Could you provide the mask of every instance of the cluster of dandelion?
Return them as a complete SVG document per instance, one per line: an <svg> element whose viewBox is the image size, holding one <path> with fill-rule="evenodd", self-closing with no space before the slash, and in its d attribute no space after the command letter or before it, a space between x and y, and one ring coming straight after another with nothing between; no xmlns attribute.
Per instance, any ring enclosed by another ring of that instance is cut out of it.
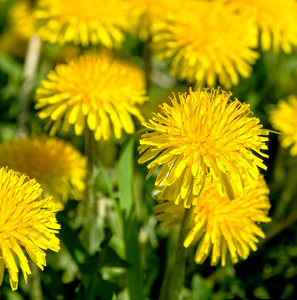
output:
<svg viewBox="0 0 297 300"><path fill-rule="evenodd" d="M140 141L140 163L153 160L148 166L150 170L147 177L151 176L160 168L155 184L158 191L157 198L166 202L155 206L155 212L159 213L158 218L166 228L182 223L184 212L193 206L194 211L191 229L184 242L185 248L194 242L200 241L195 258L196 263L202 263L213 248L211 264L216 265L220 257L224 266L228 248L233 263L237 262L239 257L246 259L251 249L256 251L257 236L264 238L264 233L256 224L262 222L270 222L267 216L270 206L268 196L269 191L263 178L259 172L258 167L266 169L260 156L267 157L262 151L267 149L265 143L268 139L268 131L264 130L256 117L249 117L250 111L248 105L237 100L230 101L231 94L220 90L200 90L193 92L190 88L189 93L180 94L178 99L174 96L171 106L165 103L161 106L162 112L155 115L145 126L154 131L145 133Z"/></svg>
<svg viewBox="0 0 297 300"><path fill-rule="evenodd" d="M105 1L99 0L77 1L37 0L33 13L28 3L18 1L11 14L14 31L28 39L35 31L43 41L63 46L68 43L82 46L99 45L97 52L82 55L57 66L50 72L37 91L35 108L40 119L46 120L45 129L51 136L63 132L73 132L77 135L83 135L86 131L92 135L96 141L122 138L124 132L131 135L135 130L134 117L141 123L144 119L138 107L147 100L144 73L136 66L116 58L105 49L120 50L127 33L137 33L142 40L151 41L151 47L160 60L171 60L171 73L193 85L215 86L218 81L227 88L239 83L240 77L249 77L259 54L256 49L259 45L264 50L291 52L292 46L297 45L297 5L295 0L275 1L269 6L266 0L255 1L253 5L245 0L185 1L175 0L170 5L164 0L157 0L158 8L162 10L162 16L151 1L117 0ZM265 236L258 223L269 222L269 189L258 168L266 170L264 159L268 157L263 151L267 150L268 131L263 129L258 118L252 117L248 104L242 103L237 99L231 100L231 93L215 89L189 89L188 93L173 96L171 105L165 103L149 122L142 123L150 130L141 137L139 149L141 165L149 161L147 178L156 175L155 185L158 192L156 199L164 202L154 207L162 226L168 228L183 223L185 212L192 208L191 227L183 242L184 248L199 242L195 257L196 263L202 264L211 254L211 265L226 264L228 252L233 263L247 258L251 250L256 251L259 239ZM83 198L87 173L87 158L82 156L71 144L54 137L44 136L15 139L0 145L0 192L1 196L0 217L0 284L6 267L9 271L11 288L15 290L18 284L18 269L14 255L18 258L25 280L31 272L23 249L41 269L46 265L44 249L59 250L59 241L55 235L60 228L55 219L55 212L64 208L70 196L78 200ZM292 145L291 154L297 155L294 115L297 101L292 98L289 105L282 101L270 118L276 129L287 133L281 138L284 147ZM280 113L291 118L286 124L279 117Z"/></svg>
<svg viewBox="0 0 297 300"><path fill-rule="evenodd" d="M290 53L293 47L297 45L297 25L295 21L297 16L297 4L295 0L276 1L257 0L217 0L213 1L199 0L182 1L176 0L170 2L162 0L155 1L111 0L107 2L101 0L75 1L39 0L32 8L27 1L18 0L11 16L14 31L26 37L36 31L42 40L49 43L63 45L71 43L85 47L92 45L100 45L106 48L120 50L127 34L136 34L143 40L151 41L150 47L160 60L171 61L171 73L182 80L187 80L190 84L195 83L202 85L206 84L210 87L216 86L218 82L226 88L239 84L240 75L245 78L251 76L252 66L260 56L256 48L260 46L265 52L271 49L276 53L281 49L286 53Z"/></svg>

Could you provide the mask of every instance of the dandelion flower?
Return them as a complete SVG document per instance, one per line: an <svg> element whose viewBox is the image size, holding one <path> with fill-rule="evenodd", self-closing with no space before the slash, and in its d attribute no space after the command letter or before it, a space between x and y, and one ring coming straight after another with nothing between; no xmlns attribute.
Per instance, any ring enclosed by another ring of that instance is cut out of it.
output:
<svg viewBox="0 0 297 300"><path fill-rule="evenodd" d="M69 42L80 44L84 46L101 44L111 49L116 48L120 48L124 38L124 31L129 29L131 25L129 18L129 13L132 7L129 1L117 0L110 0L106 1L100 0L39 0L35 15L37 22L38 34L43 40L62 45Z"/></svg>
<svg viewBox="0 0 297 300"><path fill-rule="evenodd" d="M41 82L43 88L37 90L37 96L38 102L35 107L41 110L38 114L41 119L49 118L48 126L53 125L50 134L54 134L62 125L62 131L68 131L71 125L74 124L75 134L80 135L83 133L86 121L88 128L94 131L96 141L102 138L107 141L110 137L112 123L116 139L120 139L122 127L129 134L134 132L134 124L131 117L131 113L142 122L143 118L136 106L134 105L143 103L146 99L144 77L141 71L135 67L118 61L114 61L107 56L85 55L66 64L58 65L55 70L50 72L47 80Z"/></svg>
<svg viewBox="0 0 297 300"><path fill-rule="evenodd" d="M35 32L35 20L33 14L32 5L29 1L23 0L18 0L13 6L10 12L10 13L9 17L13 32L19 36L23 38L28 40Z"/></svg>
<svg viewBox="0 0 297 300"><path fill-rule="evenodd" d="M262 49L266 51L272 49L277 53L281 47L285 53L290 53L292 49L292 45L297 46L297 5L296 0L284 0L280 1L276 0L224 0L229 4L230 4L242 15L246 16L256 24L260 30L260 40Z"/></svg>
<svg viewBox="0 0 297 300"><path fill-rule="evenodd" d="M50 249L54 251L59 251L59 239L54 235L59 232L60 226L55 219L55 211L51 203L50 198L41 199L42 190L39 184L33 179L28 179L27 175L22 175L12 170L7 171L4 167L0 171L0 267L0 286L2 282L5 266L8 270L12 290L16 290L18 285L18 275L19 271L15 257L17 256L26 284L27 282L27 277L31 272L26 255L23 250L23 248L33 261L41 270L46 265L45 254L44 250Z"/></svg>
<svg viewBox="0 0 297 300"><path fill-rule="evenodd" d="M168 0L129 0L133 6L132 14L132 18L136 21L135 28L141 40L148 40L153 33L153 24L159 20L161 15L163 19L164 16L170 14L174 10L179 8L178 4L180 0L174 0L169 2Z"/></svg>
<svg viewBox="0 0 297 300"><path fill-rule="evenodd" d="M268 156L261 151L267 149L265 143L269 131L263 130L258 118L247 116L250 114L249 105L239 102L236 98L234 102L230 100L231 93L217 90L207 91L199 91L179 94L179 102L174 94L171 107L165 103L161 106L162 113L157 114L147 123L143 125L154 132L146 132L141 138L139 150L141 155L138 163L142 163L153 160L148 166L150 170L147 179L161 166L162 166L154 184L162 188L161 199L167 199L169 194L174 193L173 201L177 204L184 202L185 207L190 207L193 202L195 206L205 185L205 179L208 173L217 185L220 195L227 196L230 200L234 199L234 184L243 196L245 184L238 169L242 167L249 181L253 182L259 175L258 167L267 169L262 160L255 153L264 157ZM228 177L232 178L232 185Z"/></svg>
<svg viewBox="0 0 297 300"><path fill-rule="evenodd" d="M271 112L270 117L271 122L273 127L281 132L280 139L281 145L286 148L292 146L289 153L293 156L297 156L297 100L296 96L292 95L288 99L289 101L280 100L277 107Z"/></svg>
<svg viewBox="0 0 297 300"><path fill-rule="evenodd" d="M239 74L245 77L249 77L252 69L251 64L254 64L259 54L253 50L257 45L257 30L250 20L235 13L233 9L219 1L195 1L191 0L182 2L182 7L170 18L161 19L155 25L153 40L153 46L160 60L172 59L171 72L182 80L186 79L189 83L196 83L202 86L205 82L211 87L216 85L217 76L221 84L228 88L232 85L237 85L239 78Z"/></svg>
<svg viewBox="0 0 297 300"><path fill-rule="evenodd" d="M250 184L244 175L246 195L242 197L238 191L235 192L235 198L232 202L225 197L221 197L218 192L215 184L211 183L208 177L207 189L203 193L199 202L194 208L192 226L184 242L184 246L187 247L193 243L199 242L195 257L196 263L202 264L212 251L211 258L211 265L217 265L220 258L222 266L225 266L227 252L230 253L232 263L237 263L240 256L243 260L249 256L250 250L256 251L257 247L258 237L264 238L265 236L262 230L257 224L261 222L269 222L270 218L267 216L270 205L268 197L269 191L264 179L261 175L256 182L256 186ZM155 212L160 213L157 218L162 222L161 226L169 228L177 224L181 223L185 209L183 204L175 205L173 201L168 201L158 205L154 208Z"/></svg>
<svg viewBox="0 0 297 300"><path fill-rule="evenodd" d="M59 139L45 136L36 136L32 137L19 138L6 142L0 144L0 166L8 166L8 168L27 174L31 178L35 178L39 183L44 191L44 196L47 197L51 195L53 197L56 208L62 209L70 195L76 199L81 199L84 189L84 182L86 171L86 159L69 143Z"/></svg>

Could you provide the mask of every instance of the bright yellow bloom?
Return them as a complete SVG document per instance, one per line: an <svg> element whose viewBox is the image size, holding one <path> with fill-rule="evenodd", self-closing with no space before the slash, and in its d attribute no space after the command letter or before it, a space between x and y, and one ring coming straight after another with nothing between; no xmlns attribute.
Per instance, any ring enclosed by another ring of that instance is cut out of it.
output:
<svg viewBox="0 0 297 300"><path fill-rule="evenodd" d="M75 132L78 136L82 134L86 123L89 128L94 131L96 140L100 140L102 138L106 140L110 138L111 124L112 123L116 138L120 139L122 127L129 134L134 132L134 124L130 114L135 115L141 122L143 118L135 105L143 103L146 99L144 78L142 72L135 67L112 59L106 56L85 55L66 64L58 65L55 70L50 72L47 79L41 82L43 88L37 90L37 96L38 102L35 107L38 109L42 109L38 114L41 119L49 118L49 124L54 123L50 134L54 134L61 126L63 120L62 131L68 131L70 126L74 124Z"/></svg>
<svg viewBox="0 0 297 300"><path fill-rule="evenodd" d="M164 16L170 14L174 10L179 8L178 4L179 4L180 0L174 0L170 1L166 0L130 0L133 7L132 14L131 18L132 18L136 21L135 28L141 40L147 40L153 33L152 28L156 21L157 23L161 17L164 18Z"/></svg>
<svg viewBox="0 0 297 300"><path fill-rule="evenodd" d="M139 163L154 160L147 166L150 170L147 177L151 176L158 168L162 166L154 184L162 187L161 198L168 199L168 195L173 193L175 205L184 202L185 207L190 207L193 202L195 206L205 185L205 178L209 174L216 183L222 198L225 194L230 200L234 199L234 184L243 196L245 185L239 172L239 168L243 168L251 182L258 178L259 174L257 166L266 169L262 159L255 155L255 152L264 157L268 156L261 151L267 149L265 143L269 131L263 130L258 118L247 116L250 114L249 105L239 102L236 98L234 102L230 100L231 93L217 90L207 91L207 90L180 94L178 102L174 94L171 107L165 103L161 106L162 113L158 113L148 123L144 123L144 126L154 131L143 134L139 149L141 155ZM232 179L232 185L229 179L229 175Z"/></svg>
<svg viewBox="0 0 297 300"><path fill-rule="evenodd" d="M228 88L232 85L237 85L239 78L238 73L244 77L249 77L252 70L251 64L258 58L259 54L253 50L257 45L257 29L248 18L238 15L233 9L219 1L206 1L188 0L190 1L183 1L179 11L171 17L160 21L155 24L155 31L153 37L153 46L160 60L172 59L171 71L181 79L185 79L190 83L196 83L203 86L205 81L209 87L216 85L217 76L221 84Z"/></svg>
<svg viewBox="0 0 297 300"><path fill-rule="evenodd" d="M289 153L293 156L297 156L297 97L293 95L288 97L288 102L280 100L277 107L271 112L270 117L270 121L275 129L281 132L280 139L281 145L286 148L292 146Z"/></svg>
<svg viewBox="0 0 297 300"><path fill-rule="evenodd" d="M262 230L257 224L261 222L269 222L270 218L267 216L270 205L268 197L269 191L265 181L261 175L255 183L255 186L250 184L243 174L246 185L245 190L246 196L241 196L239 191L235 191L235 199L230 201L225 197L221 197L218 192L215 184L211 183L208 176L207 188L203 193L198 203L194 208L193 221L192 227L184 242L184 246L187 247L193 243L199 242L195 257L195 261L199 264L203 263L212 250L211 261L211 265L216 265L221 257L221 265L225 266L227 250L229 251L232 263L238 262L238 258L246 259L250 252L250 247L253 251L257 250L256 244L258 240L257 236L264 238L265 236ZM175 205L173 201L168 201L158 205L154 208L155 212L160 213L157 218L162 221L161 226L169 228L177 224L181 223L185 209L183 204Z"/></svg>
<svg viewBox="0 0 297 300"><path fill-rule="evenodd" d="M10 13L10 21L12 28L13 32L23 38L28 39L34 34L35 30L35 20L33 15L32 6L29 1L25 0L18 0L13 6Z"/></svg>
<svg viewBox="0 0 297 300"><path fill-rule="evenodd" d="M272 49L278 53L280 46L286 53L290 53L292 49L292 45L297 45L297 4L296 0L281 0L283 1L275 0L222 0L230 4L238 11L240 15L247 17L255 23L260 30L260 40L262 49L266 51Z"/></svg>
<svg viewBox="0 0 297 300"><path fill-rule="evenodd" d="M129 13L132 7L129 1L121 0L107 0L109 1L100 0L39 0L35 15L37 21L38 33L43 40L53 43L58 43L62 45L66 43L71 42L85 46L92 44L96 45L101 44L109 48L120 48L124 38L123 31L129 29L131 25L129 18Z"/></svg>
<svg viewBox="0 0 297 300"><path fill-rule="evenodd" d="M33 179L30 180L26 175L22 175L12 170L7 171L4 167L0 171L0 286L2 282L5 267L9 270L10 282L12 290L16 290L18 285L18 276L19 270L16 261L15 256L17 256L26 284L27 282L27 275L31 273L27 258L24 253L23 248L41 270L46 265L45 254L44 250L50 249L54 251L59 251L59 240L55 235L60 227L55 218L55 212L50 198L41 199L42 190L39 184Z"/></svg>
<svg viewBox="0 0 297 300"><path fill-rule="evenodd" d="M84 191L84 181L86 173L86 159L69 143L56 138L50 138L46 136L35 136L15 139L0 144L0 166L8 166L8 168L27 174L31 178L35 178L39 183L44 191L44 197L52 196L56 207L62 209L70 196L76 199L81 199Z"/></svg>

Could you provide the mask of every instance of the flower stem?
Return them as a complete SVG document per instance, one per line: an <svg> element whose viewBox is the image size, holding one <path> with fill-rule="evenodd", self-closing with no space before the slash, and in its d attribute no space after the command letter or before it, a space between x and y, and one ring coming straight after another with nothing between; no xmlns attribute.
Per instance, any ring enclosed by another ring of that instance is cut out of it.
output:
<svg viewBox="0 0 297 300"><path fill-rule="evenodd" d="M43 299L43 295L41 283L40 270L36 264L34 262L30 261L30 266L32 273L32 275L30 281L31 286L30 287L30 293L31 299L41 300Z"/></svg>
<svg viewBox="0 0 297 300"><path fill-rule="evenodd" d="M152 64L152 58L151 43L152 39L151 34L146 41L144 43L143 55L144 59L144 67L146 79L146 87L147 93L148 95L149 91L151 84L151 80Z"/></svg>
<svg viewBox="0 0 297 300"><path fill-rule="evenodd" d="M166 273L162 286L161 291L160 300L175 300L179 299L179 294L180 296L182 290L185 276L185 272L187 249L183 245L185 239L192 225L193 218L193 214L194 206L189 209L185 209L183 220L181 226L177 243L176 253L175 258L172 264L169 264L169 268Z"/></svg>
<svg viewBox="0 0 297 300"><path fill-rule="evenodd" d="M95 225L97 214L97 209L94 190L96 174L94 169L95 155L95 145L94 132L87 127L86 129L85 142L85 154L87 158L87 174L85 192L85 201L86 199L85 208L85 212L84 223L83 234L88 246L91 250L91 230L94 223Z"/></svg>
<svg viewBox="0 0 297 300"><path fill-rule="evenodd" d="M41 42L39 36L34 33L30 39L26 56L25 60L25 64L23 73L24 81L21 87L19 94L19 99L20 111L18 119L19 127L17 135L19 136L23 136L27 135L28 131L29 109L30 99L35 83L35 78L38 66Z"/></svg>

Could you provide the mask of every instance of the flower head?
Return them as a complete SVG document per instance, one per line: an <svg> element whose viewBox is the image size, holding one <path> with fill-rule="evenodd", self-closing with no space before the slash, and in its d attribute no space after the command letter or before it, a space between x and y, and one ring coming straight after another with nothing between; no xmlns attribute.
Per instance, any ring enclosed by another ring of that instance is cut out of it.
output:
<svg viewBox="0 0 297 300"><path fill-rule="evenodd" d="M281 133L280 137L281 145L286 148L292 146L289 153L293 156L297 156L297 99L295 95L290 95L287 103L286 101L280 100L277 107L271 112L270 119L272 125L275 129L280 131Z"/></svg>
<svg viewBox="0 0 297 300"><path fill-rule="evenodd" d="M267 157L261 150L268 149L264 142L268 140L268 131L263 130L258 118L247 116L251 113L248 105L237 100L230 101L231 93L217 90L207 91L199 91L179 94L179 102L175 96L171 99L173 107L165 103L161 107L162 112L155 115L148 123L144 123L144 126L154 131L145 133L140 141L139 151L141 155L139 163L154 160L147 166L150 170L147 177L151 176L158 168L162 166L154 184L161 187L161 199L168 199L167 195L173 193L175 205L183 201L186 208L198 203L199 196L204 188L206 176L209 174L216 183L221 196L226 195L230 200L234 198L234 184L243 196L245 184L239 171L242 167L251 183L260 176L257 166L266 169L262 161L255 153ZM233 180L232 185L229 178Z"/></svg>
<svg viewBox="0 0 297 300"><path fill-rule="evenodd" d="M74 124L75 132L78 136L82 134L86 123L89 128L94 131L96 140L105 139L109 139L111 130L111 122L112 124L116 138L120 138L122 128L128 133L134 133L134 125L130 113L142 121L143 119L139 111L134 105L143 103L146 100L143 75L140 70L133 66L118 61L114 61L107 56L85 55L66 64L58 65L55 70L50 72L47 80L41 82L43 88L37 90L37 96L38 102L35 107L41 110L38 114L41 119L49 118L48 124L54 123L50 134L54 134L62 125L62 131L68 131L70 126Z"/></svg>
<svg viewBox="0 0 297 300"><path fill-rule="evenodd" d="M292 49L292 45L297 45L297 4L296 0L284 0L280 1L276 0L223 0L235 8L239 15L248 17L251 20L257 25L260 31L261 48L266 51L272 49L277 53L281 47L286 53L290 53Z"/></svg>
<svg viewBox="0 0 297 300"><path fill-rule="evenodd" d="M120 48L124 38L124 31L130 28L129 12L132 8L129 1L117 0L110 0L106 1L100 0L39 0L35 15L37 22L38 33L41 39L54 43L58 43L62 45L66 43L71 42L85 46L92 44L96 45L101 44L109 48Z"/></svg>
<svg viewBox="0 0 297 300"><path fill-rule="evenodd" d="M81 199L84 188L84 180L86 172L86 159L69 143L56 138L50 138L46 136L36 136L32 137L19 138L6 142L0 144L0 166L8 166L8 168L27 174L31 178L35 178L39 183L44 191L44 197L52 196L56 207L62 209L69 195L77 199Z"/></svg>
<svg viewBox="0 0 297 300"><path fill-rule="evenodd" d="M55 218L55 211L49 198L41 199L42 190L39 184L33 179L28 179L27 175L22 175L12 170L7 171L4 167L0 171L0 285L2 281L5 267L9 270L10 282L12 290L16 290L18 285L18 276L19 270L16 261L15 256L17 256L26 283L27 281L27 275L32 274L24 250L37 265L41 270L46 265L45 254L44 250L50 249L54 251L59 251L59 240L55 235L60 227Z"/></svg>
<svg viewBox="0 0 297 300"><path fill-rule="evenodd" d="M182 8L168 18L162 19L155 24L153 39L153 46L160 60L172 59L172 64L171 71L181 79L186 79L189 83L197 82L197 84L202 85L206 82L209 86L214 86L218 77L221 84L227 87L237 84L239 79L238 73L245 77L250 75L252 68L251 66L259 56L252 48L257 47L257 30L250 20L239 15L230 7L219 1L201 1L191 0L182 2Z"/></svg>
<svg viewBox="0 0 297 300"><path fill-rule="evenodd" d="M215 184L211 183L210 178L207 178L207 188L203 193L197 205L194 207L193 220L192 226L184 242L184 246L187 247L195 242L199 242L195 257L195 261L199 264L203 263L212 250L211 261L211 265L216 265L221 257L221 266L225 265L227 251L229 251L232 263L236 263L239 257L246 259L250 252L250 248L254 251L257 249L256 244L258 240L257 236L264 238L265 236L262 230L257 224L261 222L269 222L270 218L267 216L270 205L268 197L269 191L264 179L261 175L255 185L251 185L243 173L243 177L246 183L245 192L245 196L241 196L239 191L235 191L235 199L231 201L225 197L221 197L218 192ZM175 205L173 201L168 201L158 205L154 208L155 212L160 213L157 218L162 222L161 225L168 228L181 223L185 209L183 204Z"/></svg>
<svg viewBox="0 0 297 300"><path fill-rule="evenodd" d="M12 7L11 11L10 12L10 24L11 22L13 32L17 34L21 37L27 39L28 39L34 34L35 30L35 20L33 14L32 6L29 1L25 0L18 0Z"/></svg>
<svg viewBox="0 0 297 300"><path fill-rule="evenodd" d="M170 1L166 0L129 0L133 6L132 14L136 22L135 26L134 26L141 40L148 40L153 33L153 26L160 18L161 15L163 19L164 16L170 14L173 10L178 9L178 2L181 0L174 0Z"/></svg>

